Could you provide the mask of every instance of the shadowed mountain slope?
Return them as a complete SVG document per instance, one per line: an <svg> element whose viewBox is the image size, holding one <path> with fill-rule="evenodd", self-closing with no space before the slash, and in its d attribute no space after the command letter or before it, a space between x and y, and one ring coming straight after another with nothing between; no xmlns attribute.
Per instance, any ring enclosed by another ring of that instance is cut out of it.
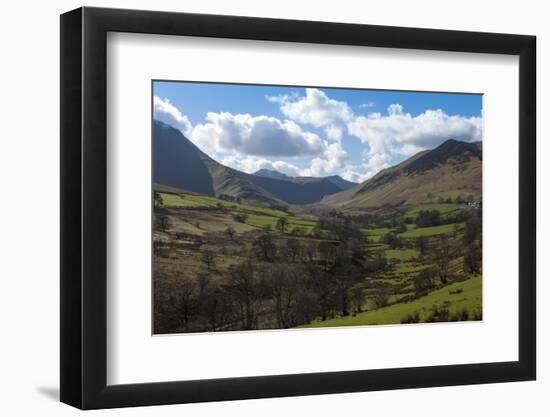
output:
<svg viewBox="0 0 550 417"><path fill-rule="evenodd" d="M358 184L344 179L338 175L334 175L325 177L292 177L275 170L265 169L260 169L252 175L265 178L272 178L285 180L299 184L310 183L319 183L324 185L319 187L319 192L326 194L331 194L335 192L349 189ZM330 184L336 185L339 189L336 191Z"/></svg>
<svg viewBox="0 0 550 417"><path fill-rule="evenodd" d="M218 196L225 195L262 205L301 204L309 204L319 202L323 197L343 190L331 180L326 178L312 178L306 177L282 179L248 174L222 165L204 153L190 141L178 130L164 123L155 120L153 132L154 150L154 182L166 186L173 187L211 196Z"/></svg>

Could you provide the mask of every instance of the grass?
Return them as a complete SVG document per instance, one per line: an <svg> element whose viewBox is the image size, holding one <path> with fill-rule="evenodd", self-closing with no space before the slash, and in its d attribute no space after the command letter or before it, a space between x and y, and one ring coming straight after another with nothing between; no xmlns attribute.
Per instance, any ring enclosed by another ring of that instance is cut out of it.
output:
<svg viewBox="0 0 550 417"><path fill-rule="evenodd" d="M455 283L435 291L417 300L407 303L399 303L376 310L369 311L352 316L344 317L323 321L317 321L300 327L334 327L364 325L387 324L399 324L402 318L410 314L419 313L421 321L425 321L429 314L431 307L435 305L440 306L449 303L448 307L451 314L466 308L471 314L477 309L481 309L482 301L482 279L480 275L459 283ZM455 293L458 290L462 290L462 292Z"/></svg>
<svg viewBox="0 0 550 417"><path fill-rule="evenodd" d="M426 204L421 204L411 208L405 212L405 217L415 216L421 211L434 210L438 210L442 214L447 214L455 211L460 208L460 204L450 203L430 203Z"/></svg>
<svg viewBox="0 0 550 417"><path fill-rule="evenodd" d="M260 207L244 203L231 202L207 196L188 194L178 194L161 193L164 205L168 207L179 208L215 208L220 205L230 210L231 214L246 214L247 216L245 223L252 226L262 228L268 225L274 230L279 217L286 217L289 222L287 231L291 231L294 227L303 227L308 234L314 227L316 222L299 218L280 210Z"/></svg>
<svg viewBox="0 0 550 417"><path fill-rule="evenodd" d="M262 228L269 225L274 230L276 226L279 216L275 217L266 215L254 214L249 214L245 223L253 226ZM292 216L288 216L288 221L287 232L290 232L293 228L298 227L302 227L307 234L314 228L315 222L297 218Z"/></svg>
<svg viewBox="0 0 550 417"><path fill-rule="evenodd" d="M413 238L423 236L430 236L442 234L452 233L455 229L455 224L458 224L460 228L464 228L464 223L454 223L452 224L447 224L438 226L417 228L412 228L401 234L399 236L403 238Z"/></svg>
<svg viewBox="0 0 550 417"><path fill-rule="evenodd" d="M399 324L406 316L418 314L421 321L426 321L434 305L447 307L452 315L466 308L470 314L481 309L482 277L476 277L441 288L417 300L404 303L402 299L414 299L413 279L419 272L433 263L429 256L420 259L414 238L420 236L435 236L451 233L460 228L453 240L459 241L464 231L464 222L433 227L419 228L414 224L407 224L407 231L398 235L403 238L404 248L394 249L379 241L383 236L395 229L382 227L376 228L366 226L360 231L371 240L368 246L370 260L383 253L388 260L387 267L365 275L364 280L359 284L366 293L360 304L366 311L355 316L339 317L325 321L316 321L301 327L330 327L383 324ZM291 233L293 228L301 227L309 234L316 224L314 216L303 218L298 214L243 203L231 202L203 195L161 193L164 205L172 210L166 210L171 222L171 230L188 233L183 237L170 255L169 261L177 264L181 274L210 272L206 270L200 256L202 251L208 249L216 254L216 270L213 276L219 279L230 266L248 259L253 240L259 233L259 229L269 225L273 229L278 246L284 244L284 237L275 230L278 219L284 216L288 221L287 234ZM421 210L437 209L445 215L461 208L456 204L424 204L416 207L409 207L404 215L402 209L394 216L413 216ZM462 257L455 256L450 265L451 277L467 278L462 271ZM387 294L390 305L379 309L374 308L379 294ZM231 241L225 234L223 239L218 238L230 225L237 233ZM193 249L193 236L201 236L201 248ZM427 239L429 248L438 242L434 239ZM247 215L243 223L237 215ZM314 238L306 235L303 240ZM161 238L167 238L160 231Z"/></svg>
<svg viewBox="0 0 550 417"><path fill-rule="evenodd" d="M398 274L416 274L427 267L431 265L428 264L416 265L409 263L402 263L395 265L392 270L392 271Z"/></svg>
<svg viewBox="0 0 550 417"><path fill-rule="evenodd" d="M364 228L360 230L369 238L369 240L372 242L378 243L382 237L383 236L388 233L392 231L392 229L390 228L382 228L370 229Z"/></svg>
<svg viewBox="0 0 550 417"><path fill-rule="evenodd" d="M264 214L269 216L282 217L289 216L286 212L279 210L261 207L249 204L226 201L213 197L190 194L175 194L161 193L164 205L170 207L193 208L213 208L220 205L228 209Z"/></svg>
<svg viewBox="0 0 550 417"><path fill-rule="evenodd" d="M395 259L403 261L411 260L419 256L419 251L416 249L390 249L385 251L385 252L387 259Z"/></svg>

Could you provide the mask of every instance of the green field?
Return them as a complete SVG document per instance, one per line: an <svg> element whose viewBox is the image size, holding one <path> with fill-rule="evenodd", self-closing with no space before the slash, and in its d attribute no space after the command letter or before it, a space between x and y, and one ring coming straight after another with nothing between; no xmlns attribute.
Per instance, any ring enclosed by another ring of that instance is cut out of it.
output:
<svg viewBox="0 0 550 417"><path fill-rule="evenodd" d="M405 238L413 238L423 236L431 236L450 233L453 233L455 229L455 224L446 224L444 225L418 228L414 226L409 228L406 232L399 234L400 237ZM461 229L464 227L464 223L457 223L459 228Z"/></svg>
<svg viewBox="0 0 550 417"><path fill-rule="evenodd" d="M270 226L273 229L275 229L278 219L284 216L275 216L256 214L249 214L247 219L245 223L253 226L260 227ZM295 227L300 227L304 228L305 232L308 233L314 228L315 222L302 219L289 215L285 215L289 222L287 228L288 233Z"/></svg>
<svg viewBox="0 0 550 417"><path fill-rule="evenodd" d="M281 217L289 215L283 211L267 208L255 206L250 204L227 201L213 197L190 194L176 194L160 193L163 200L163 205L170 207L193 208L214 208L220 205L228 209L236 209L246 211L255 212L272 216Z"/></svg>
<svg viewBox="0 0 550 417"><path fill-rule="evenodd" d="M380 242L380 239L386 234L392 231L392 229L390 228L376 228L372 229L364 228L360 230L367 236L370 241L375 243Z"/></svg>
<svg viewBox="0 0 550 417"><path fill-rule="evenodd" d="M251 226L262 228L268 226L274 229L279 218L284 217L288 218L288 224L287 231L289 232L296 227L302 227L307 234L314 228L315 222L297 217L283 211L269 208L260 207L244 203L231 202L212 197L192 194L177 194L161 193L164 206L175 208L188 208L193 209L222 207L229 210L231 214L245 214L247 217L245 223Z"/></svg>
<svg viewBox="0 0 550 417"><path fill-rule="evenodd" d="M405 216L409 217L417 215L420 211L437 210L442 214L447 214L455 211L460 208L460 204L450 203L435 203L431 204L424 204L418 205L409 209L405 212Z"/></svg>
<svg viewBox="0 0 550 417"><path fill-rule="evenodd" d="M426 320L432 306L441 306L448 304L449 312L454 313L466 309L471 313L481 309L482 278L479 275L466 281L452 284L431 293L413 302L396 304L376 310L369 311L352 316L344 317L323 321L317 321L300 327L335 327L365 325L395 324L399 324L402 318L410 314L419 313L422 321ZM462 292L451 294L457 290L462 290Z"/></svg>
<svg viewBox="0 0 550 417"><path fill-rule="evenodd" d="M418 257L419 253L420 252L416 249L389 249L385 251L386 257L389 259L396 259L402 261L407 261L415 258Z"/></svg>
<svg viewBox="0 0 550 417"><path fill-rule="evenodd" d="M307 288L308 296L320 300L306 306L302 313L307 319L281 325L276 321L285 316L275 314L284 305L271 298L279 287L257 303L259 328L282 328L287 327L339 327L339 326L398 324L408 317L409 321L426 321L478 320L481 312L482 279L466 272L465 252L461 246L464 238L465 222L420 228L406 219L406 232L397 234L398 239L384 235L402 230L405 218L414 218L421 210L438 210L443 216L461 209L459 204L425 204L381 213L376 221L350 217L346 227L352 227L355 234L342 233L342 220L347 213L340 213L340 217L318 210L290 212L192 193L161 192L162 204L154 208L160 216L164 216L169 226L163 230L154 230L157 245L156 269L164 286L159 294L168 300L181 290L179 285L195 282L190 288L205 284L198 277L208 275L210 284L223 292L232 285L236 268L245 266L255 271L253 277L262 277L261 285L274 285L274 280L286 275L294 277L301 285L296 288ZM357 256L355 265L363 266L349 287L340 287L337 259L329 256ZM458 250L447 259L447 275L443 276L434 252L437 245L450 244ZM334 255L327 248L338 246L348 237L362 234L364 238L348 242L352 244ZM431 273L433 282L428 290L419 287L418 277ZM209 321L213 317L195 319L193 326L201 331L208 331ZM240 325L233 322L216 324L216 330L238 330ZM317 276L331 276L331 280L318 281L306 278L310 266ZM263 255L261 244L271 237L270 255ZM284 233L277 229L277 221L283 217L288 221ZM300 311L300 303L295 300L286 308ZM181 331L181 321L165 324ZM232 292L226 295L237 304L240 299ZM324 229L311 234L318 221ZM293 229L302 228L303 234L292 236ZM417 293L432 291L423 297L415 299ZM340 298L340 291L346 291L346 298ZM293 285L283 280L281 285ZM235 304L233 314L239 314ZM441 240L440 235L447 235L447 239ZM174 310L174 317L181 313Z"/></svg>

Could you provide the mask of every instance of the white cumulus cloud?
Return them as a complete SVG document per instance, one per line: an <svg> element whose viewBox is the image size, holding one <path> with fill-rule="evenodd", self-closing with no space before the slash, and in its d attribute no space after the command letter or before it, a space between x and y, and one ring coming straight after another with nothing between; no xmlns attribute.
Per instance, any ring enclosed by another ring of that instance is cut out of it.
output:
<svg viewBox="0 0 550 417"><path fill-rule="evenodd" d="M154 114L154 118L180 130L183 134L189 138L191 136L193 127L187 116L181 113L179 109L174 106L167 98L163 99L155 95L153 100Z"/></svg>
<svg viewBox="0 0 550 417"><path fill-rule="evenodd" d="M245 155L262 156L293 156L316 155L324 152L325 146L317 134L305 131L297 124L289 120L282 121L276 118L268 116L252 116L248 114L233 114L224 112L222 113L208 113L206 117L206 123L196 125L193 130L192 139L197 145L205 150L212 152L235 151Z"/></svg>
<svg viewBox="0 0 550 417"><path fill-rule="evenodd" d="M360 106L360 108L371 108L376 106L376 103L372 101L364 103L363 102Z"/></svg>
<svg viewBox="0 0 550 417"><path fill-rule="evenodd" d="M254 173L261 169L267 169L277 171L292 177L302 175L302 170L294 165L280 160L273 161L263 158L249 157L243 158L236 155L230 155L221 159L221 163L232 168L248 173Z"/></svg>
<svg viewBox="0 0 550 417"><path fill-rule="evenodd" d="M436 147L444 141L451 138L464 141L473 141L481 139L482 117L466 117L458 115L448 115L442 109L428 110L414 117L410 113L406 113L400 104L393 104L388 107L386 116L379 113L372 113L367 116L358 116L348 124L348 133L360 139L363 143L368 144L370 157L377 154L410 156L419 151Z"/></svg>
<svg viewBox="0 0 550 417"><path fill-rule="evenodd" d="M308 124L318 128L324 128L329 139L334 140L340 140L342 136L342 127L353 118L353 112L347 103L330 98L322 90L314 88L305 88L306 96L300 96L295 94L290 96L286 95L268 97L269 101L279 104L281 112L287 117L292 120L302 124Z"/></svg>
<svg viewBox="0 0 550 417"><path fill-rule="evenodd" d="M321 177L331 175L345 167L345 164L348 158L348 155L339 142L329 144L324 153L325 158L315 158L310 162L310 167L303 170L303 175L308 176Z"/></svg>

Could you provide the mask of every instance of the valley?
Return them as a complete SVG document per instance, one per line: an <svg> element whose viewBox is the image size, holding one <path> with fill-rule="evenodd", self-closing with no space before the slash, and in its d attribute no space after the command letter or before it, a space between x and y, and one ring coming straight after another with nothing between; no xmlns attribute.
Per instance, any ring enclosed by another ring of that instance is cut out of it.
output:
<svg viewBox="0 0 550 417"><path fill-rule="evenodd" d="M163 123L154 122L154 217L153 238L154 334L316 327L326 327L482 320L482 217L481 144L450 139L431 150L422 151L397 165L383 170L358 185L335 175L324 177L292 177L275 171L263 170L250 174L224 166L201 151L179 131Z"/></svg>
<svg viewBox="0 0 550 417"><path fill-rule="evenodd" d="M458 320L479 320L482 316L481 296L480 210L468 207L467 203L426 203L421 205L348 217L329 211L320 215L300 214L186 192L157 192L156 223L154 237L155 251L155 333L163 333L304 327L322 327ZM419 214L439 212L445 224L420 227L416 223ZM240 318L244 310L249 318L245 324ZM471 241L464 250L466 234ZM443 253L437 248L446 246L448 251Z"/></svg>

